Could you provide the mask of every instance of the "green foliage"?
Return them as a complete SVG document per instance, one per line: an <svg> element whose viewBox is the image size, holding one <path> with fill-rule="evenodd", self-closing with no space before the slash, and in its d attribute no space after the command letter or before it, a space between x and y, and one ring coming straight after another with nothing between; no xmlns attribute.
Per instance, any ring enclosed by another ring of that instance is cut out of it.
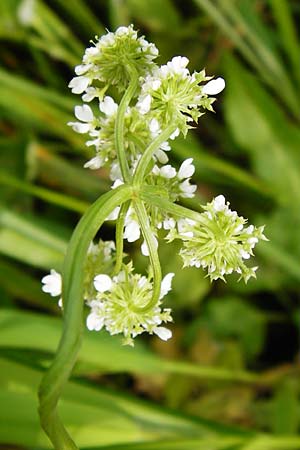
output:
<svg viewBox="0 0 300 450"><path fill-rule="evenodd" d="M203 118L193 136L175 142L169 158L179 166L183 158L194 157L198 187L197 200L184 200L191 207L222 193L230 200L231 207L257 225L266 224L266 235L270 241L259 248L257 281L252 280L246 287L231 281L213 286L195 269L182 269L175 245L165 245L160 249L164 272L179 271L170 299L175 311L174 339L166 344L150 337L132 349L121 347L119 339L100 333L86 332L79 360L61 403L62 417L82 449L123 450L183 450L204 448L211 450L240 450L299 449L299 368L296 364L300 267L300 225L299 216L300 188L299 131L300 43L296 24L300 21L298 2L282 0L231 1L219 0L160 1L112 0L108 2L47 0L1 0L0 5L0 48L2 63L0 74L1 136L0 143L0 291L2 307L0 311L0 447L17 446L27 449L51 448L38 423L36 392L42 373L52 360L61 331L60 311L53 301L40 291L40 279L51 267L60 270L70 234L83 212L110 185L106 170L89 173L81 167L90 154L82 138L67 126L77 101L67 88L74 65L79 64L88 41L105 30L132 23L161 49L160 64L173 55L187 54L195 71L206 65L207 74L215 73L226 78L226 88L216 108L217 115ZM136 257L141 268L145 263L136 247ZM109 240L112 231L105 225L104 234Z"/></svg>

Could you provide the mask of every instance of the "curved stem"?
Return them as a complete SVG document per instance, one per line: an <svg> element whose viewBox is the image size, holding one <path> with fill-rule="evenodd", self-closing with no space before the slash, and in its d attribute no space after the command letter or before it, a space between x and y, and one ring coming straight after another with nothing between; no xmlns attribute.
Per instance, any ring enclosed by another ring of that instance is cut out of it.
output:
<svg viewBox="0 0 300 450"><path fill-rule="evenodd" d="M136 90L138 83L138 75L134 67L127 70L130 72L131 80L127 89L122 99L118 108L117 113L115 127L115 145L118 159L120 166L121 171L124 182L129 182L131 177L130 175L124 144L124 132L125 116L126 110Z"/></svg>
<svg viewBox="0 0 300 450"><path fill-rule="evenodd" d="M83 287L84 267L86 256L90 243L106 218L115 207L129 200L132 194L131 186L123 185L103 195L89 208L78 224L72 236L64 262L63 279L64 323L63 333L59 345L54 361L42 380L39 391L39 409L41 424L54 446L55 450L79 450L63 426L57 413L57 406L62 390L70 375L75 362L81 344L83 324Z"/></svg>
<svg viewBox="0 0 300 450"><path fill-rule="evenodd" d="M141 184L145 174L154 152L158 149L163 142L165 142L176 129L177 128L176 124L170 125L158 135L146 149L141 158L138 164L133 177L133 184L137 185Z"/></svg>
<svg viewBox="0 0 300 450"><path fill-rule="evenodd" d="M159 208L164 211L176 216L183 218L187 218L201 223L206 224L206 221L202 214L202 213L192 210L177 204L173 203L161 194L161 192L155 187L146 185L141 187L140 192L140 198L146 202L146 203Z"/></svg>
<svg viewBox="0 0 300 450"><path fill-rule="evenodd" d="M139 220L139 223L141 227L142 233L148 247L150 261L153 272L153 288L152 297L149 303L142 307L136 307L133 309L137 312L145 312L149 310L155 306L159 300L161 287L161 279L162 279L160 262L158 254L157 249L156 243L149 222L147 212L143 203L143 202L138 199L136 199L134 203L134 207Z"/></svg>
<svg viewBox="0 0 300 450"><path fill-rule="evenodd" d="M130 202L128 201L121 206L116 225L116 261L114 270L114 274L118 274L120 272L122 264L123 258L123 250L124 244L123 233L126 215L130 206Z"/></svg>

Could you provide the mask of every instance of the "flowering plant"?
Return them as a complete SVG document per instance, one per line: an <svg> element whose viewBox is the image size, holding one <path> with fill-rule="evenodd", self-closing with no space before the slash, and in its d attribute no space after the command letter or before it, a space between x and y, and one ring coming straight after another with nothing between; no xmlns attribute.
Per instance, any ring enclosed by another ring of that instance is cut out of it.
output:
<svg viewBox="0 0 300 450"><path fill-rule="evenodd" d="M98 199L84 215L74 232L66 255L63 275L53 271L43 278L43 290L53 296L59 296L65 319L65 330L56 358L42 383L40 393L40 410L42 424L56 448L77 448L58 419L55 409L62 388L72 369L80 345L84 303L89 309L86 321L87 329L98 331L104 328L111 334L123 334L123 344L132 345L138 335L147 332L165 340L172 336L171 330L163 325L171 321L171 309L162 307L162 300L171 289L174 273L162 274L158 252L159 237L163 232L168 242L178 238L182 242L181 255L185 265L205 268L211 280L224 279L226 275L236 272L246 282L256 274L257 267L248 267L245 263L250 257L257 242L265 238L262 227L256 228L230 208L223 195L219 195L206 205L201 213L186 208L176 203L180 198L192 198L197 190L190 180L195 170L192 158L185 159L178 170L169 163L168 153L171 149L171 142L181 134L185 136L206 110L213 111L214 96L224 90L225 84L223 78L211 79L204 71L189 73L187 57L176 56L165 65L159 66L154 62L158 54L157 47L138 35L132 26L118 28L115 33L110 32L95 41L85 52L82 63L75 68L76 75L69 84L73 93L82 95L82 103L74 108L77 121L68 123L76 132L87 135L86 145L95 149L95 154L84 166L90 169L107 168L112 182L111 190ZM149 260L148 275L136 273L133 262L123 251L123 241L133 242L141 239L141 251ZM106 220L116 221L115 241L99 241L96 245L93 240L98 230ZM122 97L119 103L108 93L113 85Z"/></svg>

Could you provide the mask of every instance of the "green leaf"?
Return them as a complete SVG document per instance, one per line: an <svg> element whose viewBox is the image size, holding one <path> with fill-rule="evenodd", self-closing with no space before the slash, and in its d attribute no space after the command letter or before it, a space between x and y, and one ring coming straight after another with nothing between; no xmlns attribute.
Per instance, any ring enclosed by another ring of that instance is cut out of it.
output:
<svg viewBox="0 0 300 450"><path fill-rule="evenodd" d="M255 173L268 184L281 202L293 205L300 203L300 161L299 148L300 130L289 122L275 101L262 87L255 77L249 74L235 58L226 58L225 66L227 85L225 97L225 116L229 127L238 145L245 150L250 156Z"/></svg>
<svg viewBox="0 0 300 450"><path fill-rule="evenodd" d="M105 332L90 332L86 331L79 357L79 362L83 364L81 373L108 372L129 372L150 374L157 373L171 373L198 377L202 379L248 382L256 382L259 378L254 374L243 371L233 371L215 367L201 366L186 362L180 362L164 360L147 350L137 343L134 349L122 346L118 337L110 336ZM58 319L49 317L39 314L27 313L20 311L1 310L0 315L0 346L5 347L24 349L28 348L38 351L54 353L60 337L62 322Z"/></svg>

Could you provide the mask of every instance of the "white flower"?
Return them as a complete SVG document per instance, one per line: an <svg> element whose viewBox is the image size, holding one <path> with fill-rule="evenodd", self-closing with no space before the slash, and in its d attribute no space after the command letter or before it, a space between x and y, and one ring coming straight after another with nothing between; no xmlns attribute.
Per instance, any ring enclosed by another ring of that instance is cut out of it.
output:
<svg viewBox="0 0 300 450"><path fill-rule="evenodd" d="M95 330L95 331L99 331L103 328L105 319L105 310L104 303L98 300L93 300L88 304L91 308L91 312L90 313L87 317L86 322L87 327L90 331Z"/></svg>
<svg viewBox="0 0 300 450"><path fill-rule="evenodd" d="M188 158L182 163L178 172L178 178L181 179L187 178L191 177L194 173L195 172L195 168L193 164L192 165L193 159L194 158Z"/></svg>
<svg viewBox="0 0 300 450"><path fill-rule="evenodd" d="M207 95L215 95L221 92L225 87L225 82L223 78L219 77L219 78L209 81L208 83L203 86L202 92Z"/></svg>
<svg viewBox="0 0 300 450"><path fill-rule="evenodd" d="M153 327L153 332L162 340L166 341L172 337L172 332L168 329L164 327L155 327L154 329Z"/></svg>
<svg viewBox="0 0 300 450"><path fill-rule="evenodd" d="M69 87L71 88L73 94L80 94L84 92L87 88L90 82L89 78L88 78L84 76L77 76L79 77L74 77L70 82L68 86Z"/></svg>
<svg viewBox="0 0 300 450"><path fill-rule="evenodd" d="M177 56L172 58L172 60L168 62L166 66L162 66L161 68L163 72L163 73L170 74L179 74L185 77L189 75L189 70L185 68L187 66L189 62L188 58L180 56Z"/></svg>
<svg viewBox="0 0 300 450"><path fill-rule="evenodd" d="M110 96L105 96L103 100L99 102L100 111L104 113L107 116L112 116L117 113L118 106Z"/></svg>
<svg viewBox="0 0 300 450"><path fill-rule="evenodd" d="M152 98L150 94L148 94L140 99L137 104L137 108L141 114L147 114L150 110L150 109Z"/></svg>
<svg viewBox="0 0 300 450"><path fill-rule="evenodd" d="M170 179L175 177L176 175L176 169L174 168L170 165L164 165L160 170L160 176L162 176L164 178Z"/></svg>
<svg viewBox="0 0 300 450"><path fill-rule="evenodd" d="M176 140L175 139L180 133L180 132L179 128L176 128L174 132L170 135L170 139L172 140Z"/></svg>
<svg viewBox="0 0 300 450"><path fill-rule="evenodd" d="M110 290L110 289L112 285L112 281L110 277L108 275L104 274L98 274L94 279L94 286L97 291L101 293Z"/></svg>
<svg viewBox="0 0 300 450"><path fill-rule="evenodd" d="M81 106L75 106L75 115L77 119L83 121L81 122L68 122L68 125L72 126L73 130L77 132L82 134L87 133L92 130L94 129L94 117L93 113L91 109L88 105L85 104Z"/></svg>
<svg viewBox="0 0 300 450"><path fill-rule="evenodd" d="M62 289L62 278L60 274L53 269L51 269L50 274L43 277L41 281L44 285L43 284L42 289L45 293L49 293L52 296L57 296L61 295Z"/></svg>
<svg viewBox="0 0 300 450"><path fill-rule="evenodd" d="M89 168L93 170L97 170L98 169L103 165L103 161L101 157L98 155L92 158L92 159L88 161L84 164L84 168Z"/></svg>
<svg viewBox="0 0 300 450"><path fill-rule="evenodd" d="M127 214L125 221L125 225L123 238L127 240L129 242L134 242L140 238L140 228L138 222L130 218L131 217Z"/></svg>
<svg viewBox="0 0 300 450"><path fill-rule="evenodd" d="M163 279L161 285L160 295L160 299L161 299L171 290L172 280L175 274L173 273L168 273Z"/></svg>
<svg viewBox="0 0 300 450"><path fill-rule="evenodd" d="M216 212L223 211L226 207L225 201L225 197L222 195L220 195L215 198L214 197L213 204L213 210Z"/></svg>
<svg viewBox="0 0 300 450"><path fill-rule="evenodd" d="M91 101L98 96L98 92L96 88L92 87L87 87L86 90L87 91L83 94L82 99L85 102L89 102Z"/></svg>
<svg viewBox="0 0 300 450"><path fill-rule="evenodd" d="M193 197L196 190L197 190L197 186L195 185L191 185L188 178L181 183L179 187L182 192L180 195L181 197L186 198L191 198Z"/></svg>

